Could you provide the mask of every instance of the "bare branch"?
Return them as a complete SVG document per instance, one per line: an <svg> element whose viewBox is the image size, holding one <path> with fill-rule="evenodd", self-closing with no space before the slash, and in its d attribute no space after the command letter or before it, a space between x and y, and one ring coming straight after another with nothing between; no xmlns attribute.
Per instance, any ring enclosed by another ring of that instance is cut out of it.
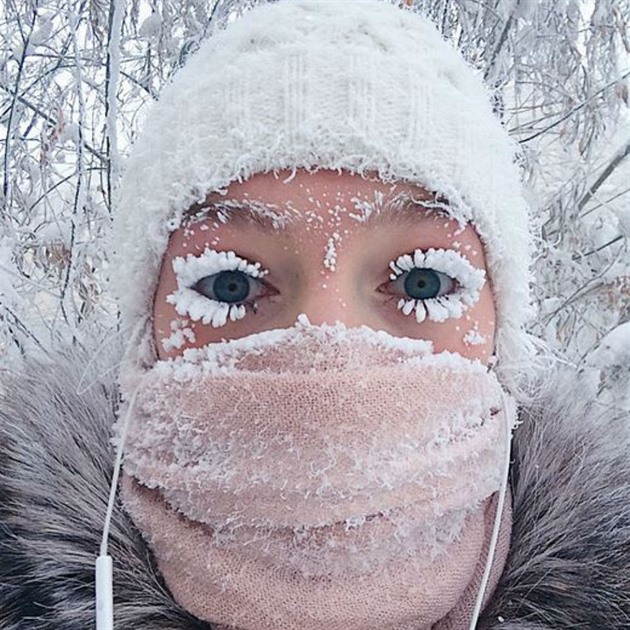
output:
<svg viewBox="0 0 630 630"><path fill-rule="evenodd" d="M110 0L106 73L106 84L105 111L107 152L109 159L107 163L107 196L109 203L109 209L111 214L113 182L118 179L120 170L119 163L116 119L117 115L116 94L119 78L120 56L120 38L124 13L124 0Z"/></svg>
<svg viewBox="0 0 630 630"><path fill-rule="evenodd" d="M35 105L22 96L16 96L14 92L8 89L4 86L0 84L0 88L12 96L18 101L27 107L45 121L53 126L56 124L56 120L44 112ZM103 154L86 142L82 143L88 151L103 164L107 164L108 158Z"/></svg>
<svg viewBox="0 0 630 630"><path fill-rule="evenodd" d="M11 155L10 149L13 132L13 120L16 108L17 97L30 41L30 39L37 18L38 2L36 2L33 8L29 31L25 38L21 55L18 65L18 70L15 85L15 94L12 99L10 107L7 125L7 130L5 143L4 164L3 196L5 203L9 203L10 193L10 184L9 163Z"/></svg>
<svg viewBox="0 0 630 630"><path fill-rule="evenodd" d="M617 85L620 81L624 80L630 76L630 71L627 71L619 77L609 83L586 99L562 116L556 121L550 125L530 136L518 141L522 144L527 143L545 134L552 129L556 127L582 109L599 96Z"/></svg>
<svg viewBox="0 0 630 630"><path fill-rule="evenodd" d="M622 241L625 238L624 235L619 235L606 243L584 254L580 253L574 255L572 260L576 261L585 258L603 250L618 242Z"/></svg>
<svg viewBox="0 0 630 630"><path fill-rule="evenodd" d="M593 184L579 201L577 207L580 212L588 202L597 192L603 184L612 174L619 165L630 153L630 138L624 146L620 149Z"/></svg>

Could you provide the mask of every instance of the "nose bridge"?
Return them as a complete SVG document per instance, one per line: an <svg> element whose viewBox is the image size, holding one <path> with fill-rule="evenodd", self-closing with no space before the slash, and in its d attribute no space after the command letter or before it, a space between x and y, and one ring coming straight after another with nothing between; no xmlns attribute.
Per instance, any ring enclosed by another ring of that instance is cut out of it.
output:
<svg viewBox="0 0 630 630"><path fill-rule="evenodd" d="M356 284L349 275L338 269L334 271L327 270L325 274L320 273L311 275L306 279L302 288L298 302L299 312L307 315L311 323L315 325L342 323L350 327L355 327L370 323L368 314Z"/></svg>
<svg viewBox="0 0 630 630"><path fill-rule="evenodd" d="M297 314L305 313L313 325L342 323L349 327L357 327L363 325L377 326L378 322L374 321L375 314L372 309L371 294L363 253L366 243L360 238L355 221L343 214L326 219L320 229L309 229L309 238L301 242L294 260L296 272L297 289L295 293Z"/></svg>

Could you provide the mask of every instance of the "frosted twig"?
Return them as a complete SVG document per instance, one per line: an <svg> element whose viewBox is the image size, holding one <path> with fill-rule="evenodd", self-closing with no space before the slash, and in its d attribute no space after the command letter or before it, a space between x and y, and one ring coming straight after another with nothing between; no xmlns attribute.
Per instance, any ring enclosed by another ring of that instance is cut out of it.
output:
<svg viewBox="0 0 630 630"><path fill-rule="evenodd" d="M512 24L514 11L515 7L513 7L508 18L505 23L498 42L486 67L484 74L484 80L488 81L492 72L493 72L498 58L505 43L507 41L509 32ZM516 5L518 5L518 0L517 0Z"/></svg>
<svg viewBox="0 0 630 630"><path fill-rule="evenodd" d="M116 97L120 71L120 40L125 4L124 0L110 0L106 76L106 88L105 111L108 160L107 165L107 186L110 214L112 201L112 190L116 183L120 173L116 122L117 116L117 106Z"/></svg>
<svg viewBox="0 0 630 630"><path fill-rule="evenodd" d="M553 123L532 135L519 141L519 143L524 144L533 140L553 129L582 109L592 101L608 90L616 86L619 82L624 80L630 75L630 71L627 71L617 78L610 82L586 99L585 99Z"/></svg>
<svg viewBox="0 0 630 630"><path fill-rule="evenodd" d="M52 125L56 123L55 119L50 116L24 97L5 87L4 85L0 84L0 88L21 103L30 109L43 120ZM107 157L85 141L84 145L88 152L103 163L107 163Z"/></svg>
<svg viewBox="0 0 630 630"><path fill-rule="evenodd" d="M581 253L575 254L572 258L572 260L576 261L586 257L590 256L595 253L599 252L624 239L626 237L623 235L618 235L618 236L610 240L606 243L583 254Z"/></svg>
<svg viewBox="0 0 630 630"><path fill-rule="evenodd" d="M46 293L52 297L58 299L59 295L56 294L50 290L29 278L21 274L17 274L16 272L9 268L4 265L0 264L0 269L6 273L8 273L39 290Z"/></svg>
<svg viewBox="0 0 630 630"><path fill-rule="evenodd" d="M43 347L41 343L37 337L19 317L12 309L4 304L0 304L0 305L5 312L10 315L15 324L22 332L24 334L33 340L39 347L43 349Z"/></svg>
<svg viewBox="0 0 630 630"><path fill-rule="evenodd" d="M75 62L74 71L79 108L78 117L76 150L77 154L77 181L72 210L69 251L69 255L60 298L60 308L66 322L70 323L65 308L65 298L74 266L74 250L77 214L83 201L84 171L83 140L83 129L85 118L85 105L82 88L82 74L80 64ZM67 0L67 18L72 35L72 42L75 58L80 59L77 37L77 28L79 21L73 9L72 0Z"/></svg>
<svg viewBox="0 0 630 630"><path fill-rule="evenodd" d="M619 150L593 184L579 201L577 206L578 212L582 210L586 204L596 193L601 186L610 176L624 159L630 154L630 140L628 140L625 145Z"/></svg>
<svg viewBox="0 0 630 630"><path fill-rule="evenodd" d="M13 120L16 108L16 103L18 99L19 88L30 41L30 38L33 32L39 6L39 1L34 3L32 11L32 16L28 34L24 40L21 56L18 65L18 71L16 76L15 87L9 110L8 120L6 126L6 135L4 157L4 166L3 173L4 177L3 186L3 195L5 203L9 204L10 194L10 181L9 164L11 156L10 148L13 131Z"/></svg>
<svg viewBox="0 0 630 630"><path fill-rule="evenodd" d="M608 198L602 201L598 198L595 199L598 201L597 205L590 208L579 216L580 220L581 219L602 207L605 207L612 202L621 197L630 193L630 187L627 187Z"/></svg>

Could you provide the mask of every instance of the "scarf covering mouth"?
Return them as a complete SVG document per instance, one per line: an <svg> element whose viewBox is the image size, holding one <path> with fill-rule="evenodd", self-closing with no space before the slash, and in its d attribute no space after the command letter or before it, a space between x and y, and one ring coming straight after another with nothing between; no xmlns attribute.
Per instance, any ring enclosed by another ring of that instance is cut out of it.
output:
<svg viewBox="0 0 630 630"><path fill-rule="evenodd" d="M363 328L299 326L187 351L182 358L158 362L142 376L127 440L123 497L128 511L152 546L162 574L179 603L201 619L244 630L266 627L296 629L428 628L473 607L496 509L494 496L500 486L506 432L513 426L514 410L495 377L484 365L447 353L432 355L426 342L395 338ZM505 515L494 575L498 579L509 540L509 516Z"/></svg>

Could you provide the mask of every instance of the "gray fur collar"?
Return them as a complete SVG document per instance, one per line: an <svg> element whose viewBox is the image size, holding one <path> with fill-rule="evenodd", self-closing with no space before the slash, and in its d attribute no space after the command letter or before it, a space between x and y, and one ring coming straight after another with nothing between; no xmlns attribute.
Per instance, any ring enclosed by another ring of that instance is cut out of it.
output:
<svg viewBox="0 0 630 630"><path fill-rule="evenodd" d="M0 628L7 630L85 630L94 626L93 569L106 508L113 456L107 439L118 401L115 379L121 349L113 345L95 355L95 342L90 349L76 344L52 351L47 356L27 359L15 372L2 374L3 391L0 395ZM630 628L630 427L627 420L593 403L584 403L578 374L557 374L550 378L541 402L521 411L522 426L516 431L512 478L514 509L513 540L506 570L478 628L484 629L521 630L579 628L596 630ZM112 523L110 549L115 561L116 630L211 630L211 624L198 621L179 607L173 600L157 572L150 552L119 505ZM78 384L90 388L78 395Z"/></svg>

